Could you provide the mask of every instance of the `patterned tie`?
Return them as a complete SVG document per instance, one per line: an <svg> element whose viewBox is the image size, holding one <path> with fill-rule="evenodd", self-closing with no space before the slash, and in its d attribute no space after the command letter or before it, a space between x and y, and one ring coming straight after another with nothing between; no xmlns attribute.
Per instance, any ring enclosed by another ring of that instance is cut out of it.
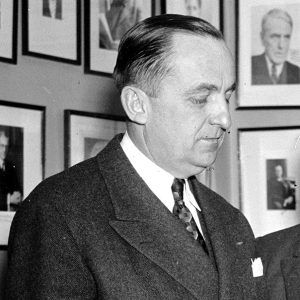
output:
<svg viewBox="0 0 300 300"><path fill-rule="evenodd" d="M276 64L272 63L271 74L271 79L273 83L273 84L277 84L278 82L278 80L276 68Z"/></svg>
<svg viewBox="0 0 300 300"><path fill-rule="evenodd" d="M185 205L183 199L183 187L185 182L183 179L179 179L175 178L171 187L173 195L175 202L173 209L173 214L179 218L185 225L186 226L186 230L193 234L193 238L199 241L206 253L208 253L208 252L204 239L202 235L198 229L196 224L191 213Z"/></svg>

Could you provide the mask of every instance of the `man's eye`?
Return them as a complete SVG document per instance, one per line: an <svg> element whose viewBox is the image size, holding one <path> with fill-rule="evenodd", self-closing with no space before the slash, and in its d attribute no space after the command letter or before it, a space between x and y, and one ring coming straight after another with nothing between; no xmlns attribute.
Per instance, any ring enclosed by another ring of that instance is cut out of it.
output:
<svg viewBox="0 0 300 300"><path fill-rule="evenodd" d="M193 103L198 104L205 104L207 102L207 98L209 97L192 97L191 100Z"/></svg>

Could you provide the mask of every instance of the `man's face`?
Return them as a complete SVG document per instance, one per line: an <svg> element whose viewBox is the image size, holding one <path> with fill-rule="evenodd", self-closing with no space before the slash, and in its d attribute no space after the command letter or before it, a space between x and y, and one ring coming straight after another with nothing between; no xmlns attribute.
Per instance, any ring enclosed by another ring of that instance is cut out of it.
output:
<svg viewBox="0 0 300 300"><path fill-rule="evenodd" d="M279 165L275 167L275 172L276 178L281 178L283 174L283 170L281 165Z"/></svg>
<svg viewBox="0 0 300 300"><path fill-rule="evenodd" d="M197 17L199 18L200 16L201 9L200 4L198 0L185 0L185 3L187 15Z"/></svg>
<svg viewBox="0 0 300 300"><path fill-rule="evenodd" d="M150 103L151 107L148 120L145 126L143 134L147 148L153 161L176 177L188 177L199 173L214 162L218 151L223 141L225 130L229 128L231 124L230 114L228 108L228 101L234 89L235 79L234 64L230 53L224 43L211 38L201 37L190 34L176 34L173 39L174 51L171 57L172 65L171 74L162 80L157 98L151 99Z"/></svg>
<svg viewBox="0 0 300 300"><path fill-rule="evenodd" d="M265 53L273 63L278 64L282 64L286 60L290 44L292 29L290 25L285 20L277 18L269 17L266 22L263 31L261 35L262 42L265 48Z"/></svg>
<svg viewBox="0 0 300 300"><path fill-rule="evenodd" d="M6 136L2 135L0 137L0 159L3 160L6 158L7 151L8 147L9 140Z"/></svg>

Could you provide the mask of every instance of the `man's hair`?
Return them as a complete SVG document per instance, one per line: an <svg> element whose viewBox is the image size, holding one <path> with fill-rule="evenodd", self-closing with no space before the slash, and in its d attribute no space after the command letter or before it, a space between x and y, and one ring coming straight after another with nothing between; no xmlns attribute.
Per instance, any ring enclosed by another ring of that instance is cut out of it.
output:
<svg viewBox="0 0 300 300"><path fill-rule="evenodd" d="M263 17L261 25L262 27L262 33L264 33L265 29L265 25L267 21L269 18L273 18L280 19L286 22L293 28L293 21L290 15L285 11L281 9L275 8L266 13Z"/></svg>
<svg viewBox="0 0 300 300"><path fill-rule="evenodd" d="M205 37L210 37L219 40L223 40L223 36L217 29L207 22L201 19L195 17L189 16L170 14L165 14L148 18L138 23L125 33L121 40L119 47L117 60L113 75L117 86L120 92L126 85L133 85L143 90L148 95L152 97L156 97L159 89L160 82L172 69L171 59L174 51L172 42L174 34L180 33L197 35Z"/></svg>

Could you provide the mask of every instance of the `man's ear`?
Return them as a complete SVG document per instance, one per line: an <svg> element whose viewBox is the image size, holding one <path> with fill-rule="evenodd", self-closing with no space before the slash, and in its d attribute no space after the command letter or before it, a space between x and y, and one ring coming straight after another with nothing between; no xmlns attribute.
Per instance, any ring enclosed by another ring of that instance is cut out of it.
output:
<svg viewBox="0 0 300 300"><path fill-rule="evenodd" d="M130 120L136 123L141 124L145 124L147 120L149 111L148 103L149 101L149 97L140 89L136 87L130 86L125 86L122 91L121 94L121 99L122 105L126 113Z"/></svg>

